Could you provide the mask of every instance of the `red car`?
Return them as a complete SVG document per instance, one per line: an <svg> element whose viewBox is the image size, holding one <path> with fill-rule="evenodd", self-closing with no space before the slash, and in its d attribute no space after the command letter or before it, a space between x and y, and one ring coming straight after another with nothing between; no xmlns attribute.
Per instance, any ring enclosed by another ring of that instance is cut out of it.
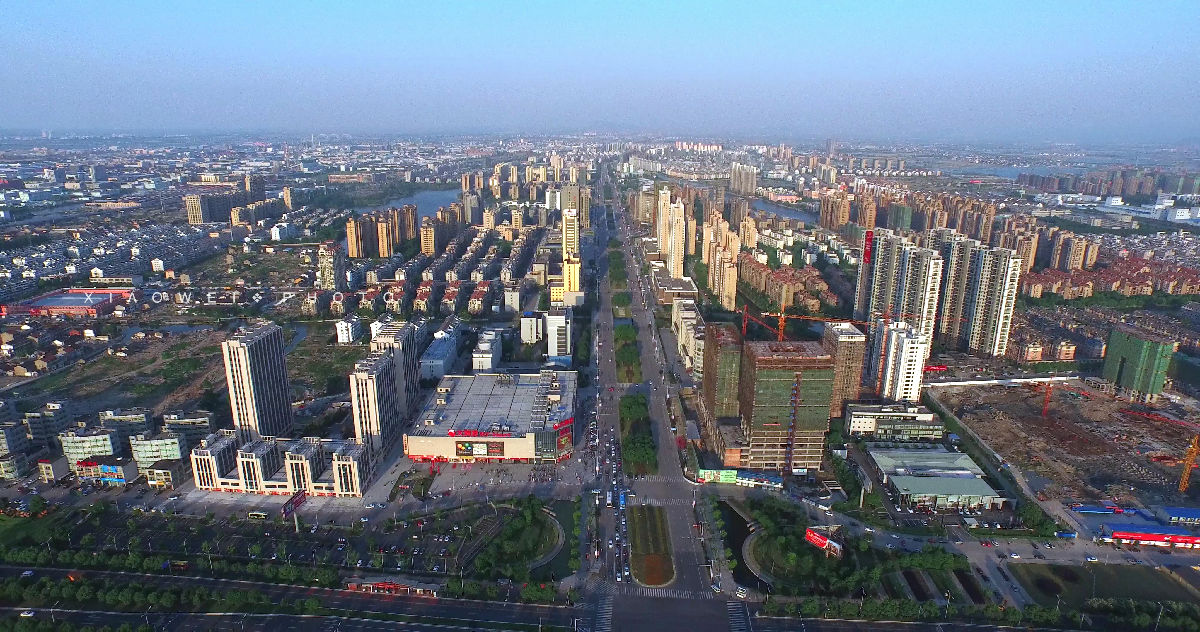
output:
<svg viewBox="0 0 1200 632"><path fill-rule="evenodd" d="M614 388L613 387L609 387L608 390L609 392L613 392L614 390Z"/></svg>

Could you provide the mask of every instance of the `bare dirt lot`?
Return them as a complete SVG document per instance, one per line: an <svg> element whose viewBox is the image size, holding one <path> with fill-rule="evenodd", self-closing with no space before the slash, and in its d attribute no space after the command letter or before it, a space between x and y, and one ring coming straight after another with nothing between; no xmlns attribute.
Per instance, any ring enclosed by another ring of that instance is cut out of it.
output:
<svg viewBox="0 0 1200 632"><path fill-rule="evenodd" d="M936 396L990 447L1011 464L1049 480L1042 491L1049 496L1084 501L1130 497L1131 493L1146 504L1179 499L1175 490L1181 470L1175 460L1182 457L1195 430L1179 424L1123 412L1132 410L1153 411L1098 393L1076 381L1053 389L1048 415L1042 416L1044 393L1041 385L947 387L937 389Z"/></svg>

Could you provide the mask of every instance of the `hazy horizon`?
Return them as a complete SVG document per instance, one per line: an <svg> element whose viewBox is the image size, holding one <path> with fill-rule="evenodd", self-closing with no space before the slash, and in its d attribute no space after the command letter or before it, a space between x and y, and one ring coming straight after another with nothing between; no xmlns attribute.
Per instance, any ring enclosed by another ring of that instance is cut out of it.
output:
<svg viewBox="0 0 1200 632"><path fill-rule="evenodd" d="M579 4L525 3L518 12L498 3L309 5L212 3L162 5L143 3L24 6L6 19L7 61L0 73L9 95L0 104L0 128L178 133L528 134L596 132L791 137L889 138L899 141L1178 143L1200 140L1200 44L1193 35L1200 26L1200 3L1059 5L1051 18L1045 4L1017 2L987 5L874 3L828 6L704 3L638 5L630 3Z"/></svg>

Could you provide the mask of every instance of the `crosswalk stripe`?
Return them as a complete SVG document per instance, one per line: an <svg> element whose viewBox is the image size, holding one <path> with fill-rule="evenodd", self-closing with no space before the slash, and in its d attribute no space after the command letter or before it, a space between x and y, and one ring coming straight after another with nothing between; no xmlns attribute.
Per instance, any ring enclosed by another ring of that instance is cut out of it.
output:
<svg viewBox="0 0 1200 632"><path fill-rule="evenodd" d="M752 627L747 610L743 602L726 602L726 606L730 629L733 632L752 632Z"/></svg>

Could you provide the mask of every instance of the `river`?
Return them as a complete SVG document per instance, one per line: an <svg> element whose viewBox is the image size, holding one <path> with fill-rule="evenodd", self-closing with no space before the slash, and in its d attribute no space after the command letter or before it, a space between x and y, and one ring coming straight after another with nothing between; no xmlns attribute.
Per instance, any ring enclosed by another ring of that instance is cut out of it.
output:
<svg viewBox="0 0 1200 632"><path fill-rule="evenodd" d="M813 213L792 208L773 203L756 197L752 202L752 209L773 213L781 217L800 220L805 222L810 225L815 225L818 221L818 216Z"/></svg>
<svg viewBox="0 0 1200 632"><path fill-rule="evenodd" d="M447 206L459 200L459 189L453 187L452 189L430 190L424 190L408 196L391 199L380 205L357 207L353 210L359 213L368 213L393 207L399 207L410 204L416 205L418 210L418 217L421 218L435 215L438 208Z"/></svg>

